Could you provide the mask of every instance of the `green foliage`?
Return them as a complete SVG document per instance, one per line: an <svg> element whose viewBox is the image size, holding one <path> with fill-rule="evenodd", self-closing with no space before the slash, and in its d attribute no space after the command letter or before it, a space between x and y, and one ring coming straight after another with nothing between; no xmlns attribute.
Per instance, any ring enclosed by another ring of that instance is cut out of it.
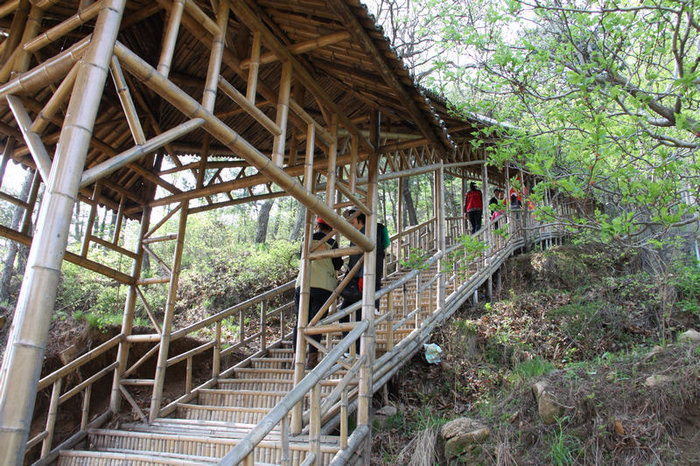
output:
<svg viewBox="0 0 700 466"><path fill-rule="evenodd" d="M411 248L408 257L400 260L401 267L402 266L412 270L419 270L423 271L428 269L429 265L427 261L429 257L428 253L417 248Z"/></svg>
<svg viewBox="0 0 700 466"><path fill-rule="evenodd" d="M526 384L533 379L535 379L547 374L556 368L553 363L550 361L538 356L518 364L509 375L510 382L516 386Z"/></svg>
<svg viewBox="0 0 700 466"><path fill-rule="evenodd" d="M677 307L679 311L700 317L700 262L694 261L693 263L687 264L676 264L674 268L674 272L670 280L670 285L676 288L677 296Z"/></svg>
<svg viewBox="0 0 700 466"><path fill-rule="evenodd" d="M568 465L575 464L582 450L581 440L570 432L566 430L566 425L569 420L567 416L557 419L557 425L545 440L549 447L549 451L548 456L552 464L557 465Z"/></svg>

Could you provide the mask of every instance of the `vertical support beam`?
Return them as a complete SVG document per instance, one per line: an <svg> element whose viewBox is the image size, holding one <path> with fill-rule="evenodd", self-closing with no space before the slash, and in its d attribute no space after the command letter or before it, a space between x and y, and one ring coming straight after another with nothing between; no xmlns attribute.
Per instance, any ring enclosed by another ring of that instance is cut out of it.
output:
<svg viewBox="0 0 700 466"><path fill-rule="evenodd" d="M304 331L308 322L308 310L310 294L310 264L309 255L313 233L311 217L311 212L307 207L305 219L304 239L301 254L300 273L301 279L299 306L297 313L297 322L294 382L295 386L300 383L304 376L306 353L307 346ZM307 131L306 154L304 165L304 186L307 192L313 192L314 185L313 168L315 137L315 126L309 123ZM302 402L296 404L292 409L291 428L291 434L296 435L302 431Z"/></svg>
<svg viewBox="0 0 700 466"><path fill-rule="evenodd" d="M279 167L283 166L283 162L285 147L286 133L292 77L292 63L286 60L282 65L282 69L280 83L279 96L277 106L276 124L281 129L281 135L274 138L273 145L272 162Z"/></svg>
<svg viewBox="0 0 700 466"><path fill-rule="evenodd" d="M360 378L358 398L357 425L368 425L371 434L371 421L370 414L373 391L372 367L374 362L375 345L376 341L374 321L376 270L376 251L377 219L378 155L376 150L369 154L368 164L367 207L371 210L371 215L367 216L365 226L365 233L370 240L375 243L375 247L370 251L364 253L363 291L362 304L362 320L367 320L370 324L361 338L361 355L367 355L360 371ZM379 139L380 114L372 113L370 119L370 140L376 149ZM363 455L368 465L369 449Z"/></svg>
<svg viewBox="0 0 700 466"><path fill-rule="evenodd" d="M61 266L67 243L72 214L98 107L100 102L126 0L107 0L100 11L91 42L81 64L57 147L43 202L39 213L37 233L33 241L8 343L4 356L0 381L0 448L0 464L22 464L36 397L36 390L41 370L51 316L54 307Z"/></svg>
<svg viewBox="0 0 700 466"><path fill-rule="evenodd" d="M169 12L167 27L165 31L165 36L157 69L159 73L167 77L169 74L178 34L184 8L185 0L174 0Z"/></svg>
<svg viewBox="0 0 700 466"><path fill-rule="evenodd" d="M225 46L225 39L229 15L229 0L220 0L217 13L217 24L219 31L213 38L211 47L209 63L202 101L202 106L208 111L213 113L216 99L217 92L222 59Z"/></svg>
<svg viewBox="0 0 700 466"><path fill-rule="evenodd" d="M86 227L80 254L83 257L87 257L89 247L90 239L93 233L94 224L98 205L98 201L100 196L100 192L101 186L99 182L96 182L93 191L92 201L91 208L88 219Z"/></svg>
<svg viewBox="0 0 700 466"><path fill-rule="evenodd" d="M442 160L439 169L435 171L435 175L436 205L436 219L437 223L436 227L437 245L439 251L444 253L447 248L445 230L445 198L444 175L444 168ZM445 309L446 289L446 281L447 277L445 273L440 273L438 283L437 306L441 309ZM439 271L443 270L445 259L444 255L440 260L438 266Z"/></svg>
<svg viewBox="0 0 700 466"><path fill-rule="evenodd" d="M260 63L261 41L261 33L258 31L253 31L253 41L251 49L250 65L248 71L248 76L246 94L246 99L254 104L257 91L258 72Z"/></svg>
<svg viewBox="0 0 700 466"><path fill-rule="evenodd" d="M127 336L131 335L133 325L135 305L138 294L136 282L140 279L144 255L143 241L150 227L150 222L151 208L145 205L142 215L138 241L137 256L132 265L131 276L135 282L130 286L127 293L123 314L121 333ZM110 409L115 413L119 411L121 400L121 393L119 388L123 374L126 369L130 347L130 343L125 340L120 343L117 354L117 359L118 365L114 372L111 397L110 402Z"/></svg>
<svg viewBox="0 0 700 466"><path fill-rule="evenodd" d="M158 359L149 415L149 422L153 422L159 415L167 366L168 353L175 307L181 264L182 254L184 247L184 242L189 209L188 201L184 201L181 205L180 213L179 226L173 260L169 285L169 291L165 309Z"/></svg>
<svg viewBox="0 0 700 466"><path fill-rule="evenodd" d="M359 139L356 134L352 134L351 139L351 161L350 166L349 181L350 189L353 194L356 194L357 172L357 167L359 155Z"/></svg>
<svg viewBox="0 0 700 466"><path fill-rule="evenodd" d="M0 162L0 187L2 185L7 164L14 151L15 139L11 137L8 137L2 154L2 159Z"/></svg>
<svg viewBox="0 0 700 466"><path fill-rule="evenodd" d="M336 171L337 149L338 145L337 140L337 114L333 114L331 118L332 121L331 126L331 131L332 141L329 148L328 158L327 175L326 198L326 202L329 207L333 208L336 189Z"/></svg>

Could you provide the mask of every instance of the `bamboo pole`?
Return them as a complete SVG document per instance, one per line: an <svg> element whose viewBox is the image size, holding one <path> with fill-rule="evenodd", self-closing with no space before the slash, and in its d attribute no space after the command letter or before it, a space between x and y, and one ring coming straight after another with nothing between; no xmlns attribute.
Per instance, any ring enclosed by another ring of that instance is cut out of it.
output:
<svg viewBox="0 0 700 466"><path fill-rule="evenodd" d="M320 432L321 428L321 384L317 383L312 390L310 405L311 405L310 425L309 436L309 451L315 455L316 461L312 464L321 464Z"/></svg>
<svg viewBox="0 0 700 466"><path fill-rule="evenodd" d="M366 250L371 250L374 246L374 242L362 234L326 205L318 198L307 191L294 179L289 176L279 167L271 163L270 159L258 151L243 139L238 134L215 117L187 94L176 87L140 58L117 41L115 52L121 61L123 66L132 72L149 87L178 107L185 114L195 118L200 117L206 121L203 128L249 162L312 211L320 215L333 227L356 244ZM184 198L189 198L184 192Z"/></svg>
<svg viewBox="0 0 700 466"><path fill-rule="evenodd" d="M165 31L165 35L157 68L158 72L167 77L170 71L181 20L185 5L185 0L173 0L169 10L168 21Z"/></svg>
<svg viewBox="0 0 700 466"><path fill-rule="evenodd" d="M55 430L55 425L59 404L60 393L62 389L63 379L58 379L53 386L45 428L47 435L42 443L41 457L47 456L51 450L51 447Z"/></svg>
<svg viewBox="0 0 700 466"><path fill-rule="evenodd" d="M14 0L6 3L0 7L0 18L12 13L14 13L8 34L6 39L3 43L3 49L0 58L0 63L4 65L8 62L12 54L17 48L20 42L30 8L30 4L29 0ZM8 72L7 76L0 77L0 82L4 82L9 74Z"/></svg>
<svg viewBox="0 0 700 466"><path fill-rule="evenodd" d="M49 155L40 137L30 129L32 124L31 119L25 109L20 98L9 94L6 99L18 125L21 131L26 144L41 176L45 183L48 183L52 163Z"/></svg>
<svg viewBox="0 0 700 466"><path fill-rule="evenodd" d="M307 208L305 216L305 232L301 255L300 270L301 282L299 304L297 311L297 321L296 350L294 368L294 385L298 385L304 377L305 363L307 352L307 343L304 337L309 318L308 310L310 298L310 261L309 257L313 233L313 225L311 213ZM308 192L312 192L314 183L313 168L315 137L315 125L308 125L307 134L307 143L305 162L304 187ZM291 434L298 435L302 430L302 405L300 401L293 407L291 422Z"/></svg>
<svg viewBox="0 0 700 466"><path fill-rule="evenodd" d="M118 366L114 373L110 401L110 409L115 413L119 412L121 400L119 388L126 369L131 344L127 339L120 343L117 353ZM151 212L150 207L145 207L142 215L139 233L137 251L138 251L136 260L132 264L131 276L135 283L140 279L143 262L144 252L143 245L144 237L149 228ZM133 327L134 312L137 296L141 295L137 285L134 283L129 288L126 298L123 313L121 333L127 336L131 335ZM156 327L160 334L160 328ZM152 314L148 311L150 318Z"/></svg>
<svg viewBox="0 0 700 466"><path fill-rule="evenodd" d="M442 167L435 172L435 182L437 198L436 207L436 227L437 247L439 252L443 252L447 249L445 230L445 209L444 211L445 201L444 168ZM446 296L446 279L445 274L441 273L438 285L437 304L440 309L444 309ZM438 270L442 272L445 262L444 253L438 263Z"/></svg>
<svg viewBox="0 0 700 466"><path fill-rule="evenodd" d="M159 416L167 367L168 354L177 293L186 228L188 213L188 202L181 204L178 234L172 265L172 272L169 284L169 291L165 309L159 353L149 416L149 421L152 422Z"/></svg>
<svg viewBox="0 0 700 466"><path fill-rule="evenodd" d="M273 143L272 159L273 163L279 167L283 166L286 140L286 134L292 78L292 64L288 62L283 62L280 80L279 95L277 105L276 124L280 129L281 133L280 136L275 136Z"/></svg>
<svg viewBox="0 0 700 466"><path fill-rule="evenodd" d="M84 9L79 10L76 14L72 16L55 26L47 30L29 41L25 42L23 48L26 52L33 53L52 42L59 40L71 31L81 26L96 17L103 6L101 1L97 1Z"/></svg>
<svg viewBox="0 0 700 466"><path fill-rule="evenodd" d="M91 208L85 230L85 233L81 247L81 251L80 256L86 259L88 252L90 239L92 238L92 234L100 195L101 185L96 183L93 189L93 193L92 197Z"/></svg>
<svg viewBox="0 0 700 466"><path fill-rule="evenodd" d="M0 382L0 442L4 447L0 452L0 464L18 464L22 463L35 401L36 388L38 381L60 274L60 268L66 247L71 216L78 191L78 182L85 160L97 111L105 82L109 64L126 0L106 0L105 6L100 12L89 47L78 74L55 156L56 164L51 174L39 214L37 234L29 255L26 271L4 357ZM6 84L0 92L8 92Z"/></svg>
<svg viewBox="0 0 700 466"><path fill-rule="evenodd" d="M221 75L219 78L219 86L223 92L259 123L265 127L269 132L275 136L280 136L282 132L279 126L274 122L261 110L244 96Z"/></svg>
<svg viewBox="0 0 700 466"><path fill-rule="evenodd" d="M111 72L116 89L128 124L135 144L142 145L145 141L145 135L138 117L138 114L132 99L117 57L112 57L111 64Z"/></svg>
<svg viewBox="0 0 700 466"><path fill-rule="evenodd" d="M161 147L165 146L174 140L183 136L204 125L204 120L200 118L196 118L185 122L150 139L123 152L108 159L103 162L84 171L80 183L81 188L87 186L105 177L121 168L138 160Z"/></svg>
<svg viewBox="0 0 700 466"><path fill-rule="evenodd" d="M213 112L216 100L216 96L219 79L224 48L225 48L225 39L229 15L229 0L220 0L217 12L217 22L218 32L214 36L212 40L209 63L202 100L202 105L208 112Z"/></svg>
<svg viewBox="0 0 700 466"><path fill-rule="evenodd" d="M258 31L253 31L253 40L251 48L251 56L249 60L249 64L246 94L246 100L249 102L254 104L257 91L258 74L260 62L261 44L261 33ZM244 70L243 66L241 66Z"/></svg>
<svg viewBox="0 0 700 466"><path fill-rule="evenodd" d="M49 99L45 106L38 114L31 127L31 131L37 134L41 134L51 121L66 99L68 99L73 88L77 74L78 66L73 66L56 90Z"/></svg>
<svg viewBox="0 0 700 466"><path fill-rule="evenodd" d="M88 36L52 58L45 61L40 65L30 70L15 77L0 87L0 97L16 94L30 94L67 75L71 68L82 58L91 42L91 36Z"/></svg>

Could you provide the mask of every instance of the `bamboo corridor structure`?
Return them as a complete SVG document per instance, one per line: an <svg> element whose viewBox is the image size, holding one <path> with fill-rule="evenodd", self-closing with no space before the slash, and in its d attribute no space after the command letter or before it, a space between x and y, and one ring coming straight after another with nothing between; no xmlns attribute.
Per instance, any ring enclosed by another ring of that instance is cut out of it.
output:
<svg viewBox="0 0 700 466"><path fill-rule="evenodd" d="M495 234L489 221L477 235L487 248L475 258L459 242L464 219L445 218L445 174L506 188L513 174L485 164L489 140L472 143L486 123L475 117L454 117L443 99L418 88L363 5L355 0L8 0L0 5L0 131L2 184L9 163L18 163L35 174L27 200L0 190L3 207L18 207L25 212L19 228L0 225L0 236L31 247L0 373L0 464L125 464L330 464L352 463L366 460L371 432L371 398L442 322L485 283L489 289L506 256L536 241L552 243L561 237L552 226L535 223L527 212L508 213L506 236ZM290 195L307 209L301 268L302 283L296 354L287 342L297 312L289 298L293 282L179 328L174 318L189 216L212 210ZM47 374L41 371L63 260L79 265L127 287L119 335ZM403 229L392 237L384 287L375 294L375 245L379 183L398 178L399 192L407 177L433 174L433 215L427 222ZM363 253L364 292L361 302L340 312L336 301L356 269L351 271L314 319L308 320L310 262L326 256L311 248L312 219L322 216L341 242L340 255ZM88 205L89 215L80 245L67 250L75 206ZM120 411L132 410L141 421L115 432L101 428ZM177 396L163 394L174 366L184 370L187 379ZM94 228L101 208L115 212L115 228L108 236ZM340 214L352 205L368 217L364 235ZM78 409L82 419L69 433L56 431L63 411ZM417 249L428 255L425 269L407 270L399 263ZM193 367L198 358L210 359L211 378L196 385ZM305 370L306 343L317 346L324 358L313 371ZM140 303L151 325L150 333L134 333L135 308ZM198 347L180 351L174 341L209 335ZM221 335L224 323L234 320L240 330L234 342ZM91 398L97 385L111 386L109 404ZM164 304L149 302L148 289L166 287ZM150 390L151 402L145 411L134 398L137 390ZM257 348L236 366L227 363L234 351ZM138 239L128 243L124 233L127 222L138 222ZM98 248L120 256L119 265L104 262ZM106 357L111 362L87 375L87 364ZM245 312L260 316L257 330L246 327ZM339 319L361 308L361 321L344 323ZM142 274L147 257L158 271L152 276ZM346 359L356 340L361 342L359 356ZM357 428L350 434L348 417L355 415ZM379 316L375 316L375 298L381 299ZM79 450L88 442L95 451ZM321 344L310 337L323 334Z"/></svg>

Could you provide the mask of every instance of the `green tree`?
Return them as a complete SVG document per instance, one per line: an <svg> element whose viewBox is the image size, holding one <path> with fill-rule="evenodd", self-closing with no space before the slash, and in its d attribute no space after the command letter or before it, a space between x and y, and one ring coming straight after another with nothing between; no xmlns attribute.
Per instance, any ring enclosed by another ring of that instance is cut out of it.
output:
<svg viewBox="0 0 700 466"><path fill-rule="evenodd" d="M497 124L484 128L484 136L502 135L501 143L492 149L490 157L494 164L516 163L538 179L531 194L541 218L554 219L545 199L550 198L573 207L574 217L557 219L597 240L618 242L629 247L648 246L678 227L698 224L699 169L697 155L700 133L700 27L696 17L697 5L694 1L595 2L587 0L572 2L546 0L534 2L510 0L496 1L470 0L447 2L420 0L428 7L421 21L407 21L403 24L423 24L417 30L443 54L425 83L444 93L456 105L455 112ZM418 10L403 9L404 16Z"/></svg>

